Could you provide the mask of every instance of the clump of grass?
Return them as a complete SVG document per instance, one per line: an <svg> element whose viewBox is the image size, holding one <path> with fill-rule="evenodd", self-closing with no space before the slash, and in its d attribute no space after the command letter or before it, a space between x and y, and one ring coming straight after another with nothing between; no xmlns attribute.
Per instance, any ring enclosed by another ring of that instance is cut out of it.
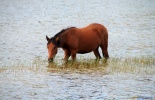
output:
<svg viewBox="0 0 155 100"><path fill-rule="evenodd" d="M0 68L1 73L3 71L7 71L15 73L18 72L24 72L22 73L26 72L31 71L36 73L45 71L46 70L44 66L47 65L47 61L44 60L39 57L37 57L31 62L16 62L18 63L14 62L16 63L11 63L1 67Z"/></svg>
<svg viewBox="0 0 155 100"><path fill-rule="evenodd" d="M111 58L108 63L110 68L110 72L112 73L115 72L119 72L128 73L126 72L134 73L151 74L155 73L155 58L153 57L133 57L131 58Z"/></svg>
<svg viewBox="0 0 155 100"><path fill-rule="evenodd" d="M20 62L15 64L12 65L14 66L0 68L0 72L5 70L8 69L17 70L15 71L23 70L27 70L35 72L41 72L45 71L52 72L69 72L86 73L100 73L104 74L111 73L132 73L153 74L155 73L155 58L153 57L140 57L122 58L112 58L112 57L107 60L105 59L98 60L92 59L84 59L82 58L75 61L71 61L70 59L67 63L65 61L58 59L60 60L56 60L52 63L48 63L48 61L43 59L39 57L37 57L31 62L33 63L26 64L26 65Z"/></svg>
<svg viewBox="0 0 155 100"><path fill-rule="evenodd" d="M89 60L80 60L72 61L64 62L63 64L59 65L58 65L55 63L49 63L48 68L51 69L52 73L53 71L53 70L57 69L57 70L66 72L70 72L85 73L91 73L95 71L100 71L98 70L102 71L106 71L104 70L106 67L106 63L103 64L102 61L98 60L91 59Z"/></svg>
<svg viewBox="0 0 155 100"><path fill-rule="evenodd" d="M153 57L132 57L130 58L109 58L108 60L104 59L99 60L89 59L90 60L81 59L77 61L74 62L70 61L67 63L61 63L61 65L57 66L57 64L51 65L50 68L57 68L65 70L86 72L92 71L91 72L112 73L132 73L150 74L154 74L155 72L155 58Z"/></svg>

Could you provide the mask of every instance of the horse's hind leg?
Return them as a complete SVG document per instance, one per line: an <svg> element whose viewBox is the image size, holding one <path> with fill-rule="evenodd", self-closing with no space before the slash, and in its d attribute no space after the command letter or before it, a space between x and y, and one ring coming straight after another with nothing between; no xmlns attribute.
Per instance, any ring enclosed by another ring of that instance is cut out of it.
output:
<svg viewBox="0 0 155 100"><path fill-rule="evenodd" d="M97 47L97 49L94 50L94 54L96 57L96 59L101 59L100 53L99 53L98 49L100 47Z"/></svg>
<svg viewBox="0 0 155 100"><path fill-rule="evenodd" d="M103 55L106 59L109 58L108 49L107 51L107 46L101 45L103 46L100 46L102 50Z"/></svg>

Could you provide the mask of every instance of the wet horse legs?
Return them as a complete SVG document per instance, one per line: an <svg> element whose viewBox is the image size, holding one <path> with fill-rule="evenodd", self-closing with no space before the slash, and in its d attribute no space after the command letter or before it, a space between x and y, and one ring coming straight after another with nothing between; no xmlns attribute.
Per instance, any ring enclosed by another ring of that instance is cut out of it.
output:
<svg viewBox="0 0 155 100"><path fill-rule="evenodd" d="M107 46L101 46L102 52L104 57L107 59L109 58L108 49L107 51Z"/></svg>
<svg viewBox="0 0 155 100"><path fill-rule="evenodd" d="M71 54L71 52L67 51L69 50L64 49L65 55L64 60L66 60L67 61Z"/></svg>
<svg viewBox="0 0 155 100"><path fill-rule="evenodd" d="M99 53L98 49L100 47L97 47L97 49L94 50L94 54L96 57L96 59L101 59L100 53Z"/></svg>
<svg viewBox="0 0 155 100"><path fill-rule="evenodd" d="M77 51L76 50L72 50L71 52L71 56L73 61L76 60L76 55Z"/></svg>

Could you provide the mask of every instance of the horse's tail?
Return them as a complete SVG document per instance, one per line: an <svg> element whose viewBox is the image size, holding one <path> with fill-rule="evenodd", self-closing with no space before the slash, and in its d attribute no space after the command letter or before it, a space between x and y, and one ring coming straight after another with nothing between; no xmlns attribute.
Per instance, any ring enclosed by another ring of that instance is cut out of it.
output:
<svg viewBox="0 0 155 100"><path fill-rule="evenodd" d="M102 37L103 41L102 39L103 43L103 44L101 48L103 53L103 55L105 58L109 58L108 49L108 32L107 28L103 26L103 28L101 32L102 33Z"/></svg>

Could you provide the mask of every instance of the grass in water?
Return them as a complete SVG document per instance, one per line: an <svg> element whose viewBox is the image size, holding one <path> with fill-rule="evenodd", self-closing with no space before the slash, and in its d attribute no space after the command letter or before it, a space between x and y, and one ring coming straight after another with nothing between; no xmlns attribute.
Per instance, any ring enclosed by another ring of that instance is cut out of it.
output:
<svg viewBox="0 0 155 100"><path fill-rule="evenodd" d="M62 71L62 69L64 70L82 72L92 72L105 73L135 73L140 74L138 73L145 74L154 74L155 72L155 58L153 57L133 57L129 58L109 58L108 60L104 59L99 60L89 59L90 60L81 59L74 62L70 61L67 63L62 63L61 61L57 61L54 63L49 63L48 67L52 69L54 68L58 69Z"/></svg>
<svg viewBox="0 0 155 100"><path fill-rule="evenodd" d="M5 66L0 68L0 72L10 69L15 70L28 70L36 72L44 71L53 72L69 72L86 73L91 73L95 72L105 74L111 73L109 74L118 73L129 73L154 74L155 72L155 58L153 57L140 57L122 58L109 58L108 60L104 59L99 60L91 59L87 60L82 58L73 62L74 61L69 60L67 63L62 60L56 60L52 63L48 63L47 61L42 59L39 57L38 57L31 63L27 64L19 63L13 64L13 66Z"/></svg>
<svg viewBox="0 0 155 100"><path fill-rule="evenodd" d="M153 57L133 57L135 58L131 57L133 58L112 58L110 59L108 65L109 63L108 67L109 66L111 70L110 72L121 72L128 73L126 72L135 73L142 73L151 74L155 73L155 58Z"/></svg>

